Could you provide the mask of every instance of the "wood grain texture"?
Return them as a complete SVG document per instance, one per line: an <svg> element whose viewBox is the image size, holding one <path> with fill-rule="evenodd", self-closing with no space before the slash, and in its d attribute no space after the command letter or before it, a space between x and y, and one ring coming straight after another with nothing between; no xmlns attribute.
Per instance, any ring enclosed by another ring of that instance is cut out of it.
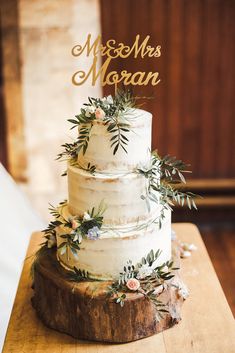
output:
<svg viewBox="0 0 235 353"><path fill-rule="evenodd" d="M181 321L181 307L184 300L178 293L178 288L185 288L177 272L172 280L168 282L169 287L164 290L159 287L160 291L158 298L162 303L166 304L169 313L165 314L158 322L157 315L157 311L153 303L147 299L140 293L126 293L124 308L115 303L113 298L108 297L108 289L112 282L104 281L87 281L79 283L69 280L69 273L62 268L58 262L55 250L40 255L35 266L33 287L34 293L32 300L33 305L39 317L46 326L53 328L61 332L67 333L76 338L96 341L118 343L130 342L153 335L173 326ZM178 258L174 258L174 263L179 263L179 251L177 251Z"/></svg>
<svg viewBox="0 0 235 353"><path fill-rule="evenodd" d="M46 328L37 318L35 313L31 306L30 299L32 295L31 284L29 276L30 261L26 261L21 278L3 350L4 353L26 353L30 352L39 353L54 353L103 352L139 353L144 351L150 353L178 353L182 351L189 353L219 353L223 352L230 353L235 352L235 341L234 332L235 326L233 317L210 260L197 228L191 224L175 224L174 228L179 239L197 244L198 249L191 258L182 261L182 276L190 291L190 296L184 304L182 312L183 320L176 326L161 333L142 340L121 345L94 343L76 340L68 336ZM34 253L36 249L36 244L41 242L39 233L33 235L28 254Z"/></svg>
<svg viewBox="0 0 235 353"><path fill-rule="evenodd" d="M221 223L219 224L205 224L200 227L202 236L208 250L210 254L216 272L224 291L229 304L235 318L235 276L230 274L235 274L235 226L230 223Z"/></svg>
<svg viewBox="0 0 235 353"><path fill-rule="evenodd" d="M196 0L192 1L178 0L165 0L137 1L129 0L111 1L101 0L101 19L103 41L113 37L118 41L131 44L139 32L143 40L148 33L151 37L151 45L162 45L162 54L160 58L154 58L135 59L131 57L124 60L114 60L113 64L118 71L124 66L126 70L133 72L141 70L146 71L160 71L161 83L153 88L150 84L146 87L140 86L134 88L135 95L153 96L155 100L147 100L144 109L151 111L154 117L153 122L153 149L158 149L161 155L169 153L182 159L191 164L193 172L192 178L235 178L235 160L231 154L235 147L235 125L234 120L235 102L233 98L235 89L235 48L234 44L235 30L234 22L235 14L235 1L227 0ZM110 87L104 86L104 94L110 93Z"/></svg>

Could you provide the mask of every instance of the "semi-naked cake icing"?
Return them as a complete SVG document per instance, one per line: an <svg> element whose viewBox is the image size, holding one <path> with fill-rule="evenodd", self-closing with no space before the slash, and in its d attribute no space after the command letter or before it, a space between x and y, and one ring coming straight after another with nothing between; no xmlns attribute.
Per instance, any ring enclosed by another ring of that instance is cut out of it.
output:
<svg viewBox="0 0 235 353"><path fill-rule="evenodd" d="M87 150L84 154L80 151L77 156L76 163L68 162L67 172L68 180L68 202L60 207L59 211L62 218L67 221L77 216L81 217L92 208L98 209L101 202L105 205L105 210L99 236L96 240L85 237L79 245L79 249L65 252L60 250L64 240L63 235L71 231L63 224L57 227L56 231L57 245L57 257L62 266L69 270L76 268L83 271L89 271L89 277L103 279L117 279L122 268L130 259L133 263L137 263L152 250L162 251L155 265L159 265L171 259L171 212L168 208L163 212L159 194L155 192L155 200L150 199L147 205L145 197L148 187L148 179L137 170L141 168L148 168L151 163L151 140L152 114L141 109L130 108L122 114L122 122L128 122L128 142L125 146L126 151L121 148L114 154L110 144L110 133L106 130L110 123L105 120L95 119L92 123ZM83 167L89 164L96 167L93 173ZM159 225L159 218L162 211L163 213L161 227ZM160 182L160 174L155 176ZM155 201L159 199L159 203Z"/></svg>
<svg viewBox="0 0 235 353"><path fill-rule="evenodd" d="M67 175L68 191L68 198L55 207L51 205L49 209L53 219L44 231L45 241L37 253L32 267L34 295L32 303L42 321L48 326L79 339L121 343L128 342L149 336L170 327L179 322L181 304L188 295L188 291L178 274L178 257L181 250L171 251L171 242L175 248L177 242L172 243L171 214L174 203L196 208L192 192L185 192L176 185L185 181L183 173L188 171L187 166L182 161L168 155L161 158L156 150L151 153L152 114L135 106L137 100L127 91L117 91L116 95L102 98L89 98L76 116L68 120L77 131L77 140L62 145L63 149L57 158L66 161L67 167L63 175Z"/></svg>
<svg viewBox="0 0 235 353"><path fill-rule="evenodd" d="M103 121L94 121L94 123L87 150L85 154L79 153L78 158L78 162L82 165L89 162L90 163L96 165L96 170L102 173L114 174L120 172L125 172L132 171L138 164L145 164L149 162L151 149L151 147L152 114L144 110L135 108L136 109L130 108L125 112L125 118L122 119L125 124L127 120L131 127L131 132L127 134L129 140L127 149L129 153L125 153L122 149L118 153L114 155L110 146L110 135L107 131L107 127Z"/></svg>
<svg viewBox="0 0 235 353"><path fill-rule="evenodd" d="M106 280L118 278L121 270L130 258L133 264L137 263L153 249L153 250L157 251L159 248L162 252L155 265L159 265L168 261L171 257L171 216L170 211L167 211L166 217L161 229L156 230L156 224L152 224L145 229L141 228L140 230L136 229L123 230L122 228L117 231L109 230L103 233L97 241L86 239L83 240L80 247L78 260L72 256L68 261L66 254L61 255L59 251L57 254L60 263L67 269L72 271L75 267L89 272L90 277ZM57 236L58 246L62 243L63 239L59 236L67 230L63 229L60 229Z"/></svg>

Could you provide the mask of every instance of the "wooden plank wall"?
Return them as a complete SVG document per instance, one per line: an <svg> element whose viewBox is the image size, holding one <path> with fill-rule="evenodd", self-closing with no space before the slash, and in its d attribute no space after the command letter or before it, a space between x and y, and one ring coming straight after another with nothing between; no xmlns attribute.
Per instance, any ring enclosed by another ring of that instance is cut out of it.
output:
<svg viewBox="0 0 235 353"><path fill-rule="evenodd" d="M192 165L194 179L210 178L214 179L229 178L235 177L235 160L234 156L235 144L235 48L234 44L235 32L235 0L124 0L114 1L100 0L103 42L111 38L131 44L138 33L144 38L147 34L151 34L151 45L160 44L162 48L162 54L160 58L142 60L129 58L124 61L115 60L111 68L120 70L125 69L131 72L140 71L160 71L161 83L155 87L139 87L134 90L135 94L154 95L155 99L147 101L145 108L154 113L153 130L153 148L157 148L162 155L169 153L178 156ZM104 94L110 93L110 87L104 86Z"/></svg>

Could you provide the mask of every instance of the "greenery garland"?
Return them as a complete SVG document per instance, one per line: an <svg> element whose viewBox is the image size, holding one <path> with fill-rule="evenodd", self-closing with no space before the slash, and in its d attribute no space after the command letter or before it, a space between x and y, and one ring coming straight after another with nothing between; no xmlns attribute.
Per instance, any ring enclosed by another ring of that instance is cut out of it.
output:
<svg viewBox="0 0 235 353"><path fill-rule="evenodd" d="M168 209L172 210L172 206L176 203L183 207L186 203L190 210L191 208L197 209L194 198L198 196L191 192L179 190L175 185L182 183L186 183L183 173L191 173L188 169L188 165L183 162L182 161L168 155L162 158L158 155L157 151L152 152L151 162L148 167L138 167L137 172L145 177L148 181L145 195L140 196L145 201L150 212L150 200L162 206L159 218L159 226L161 227L164 216L164 211Z"/></svg>
<svg viewBox="0 0 235 353"><path fill-rule="evenodd" d="M113 154L115 155L120 147L127 153L126 147L129 140L126 135L130 130L130 125L126 116L129 109L136 106L135 99L130 90L125 91L118 91L115 96L109 96L102 98L96 98L88 97L88 103L83 104L86 107L81 109L80 114L76 115L74 119L68 119L69 122L73 124L72 129L78 126L79 132L79 136L77 140L74 144L66 144L61 146L66 149L75 151L76 155L82 150L83 156L86 152L88 145L92 128L95 120L103 120L104 124L107 128L107 132L111 134L110 142L113 149Z"/></svg>
<svg viewBox="0 0 235 353"><path fill-rule="evenodd" d="M178 267L174 267L173 261L168 261L159 266L154 265L156 261L161 255L161 251L159 250L155 252L152 249L146 256L142 258L140 262L133 266L131 259L127 262L119 276L118 280L112 282L107 289L107 297L113 297L115 303L119 304L123 307L128 293L132 293L134 292L142 294L147 299L153 303L157 310L159 320L163 317L162 315L168 312L167 305L158 300L158 295L157 288L162 286L162 292L165 287L171 285L170 281L175 275L173 271L180 269ZM69 275L69 279L74 282L91 281L99 281L99 280L91 278L89 272L83 270L83 271L74 267L74 272ZM133 278L138 287L135 288L130 288L130 283Z"/></svg>
<svg viewBox="0 0 235 353"><path fill-rule="evenodd" d="M139 263L134 266L130 260L128 261L126 266L123 267L123 272L121 272L118 280L112 283L112 285L108 287L108 291L107 295L113 297L115 302L123 307L125 303L126 293L130 293L134 291L143 295L147 299L151 301L155 306L157 310L159 318L162 318L162 313L168 313L167 306L157 299L158 295L156 289L160 286L168 285L170 280L174 277L173 271L178 270L178 268L174 267L173 261L168 261L159 266L153 265L162 253L159 249L156 253L152 250L146 255L148 256L142 258L140 263ZM134 283L135 287L132 287Z"/></svg>
<svg viewBox="0 0 235 353"><path fill-rule="evenodd" d="M97 209L94 207L86 212L81 216L75 216L68 219L64 218L60 209L64 207L67 203L67 201L64 201L59 204L59 207L55 207L51 205L49 209L51 214L56 220L50 222L47 228L43 230L46 240L43 246L50 248L57 245L56 238L56 227L61 226L68 231L59 236L64 240L57 248L62 256L63 255L66 254L68 261L70 258L71 253L75 258L79 257L77 251L80 250L80 245L83 238L87 238L93 240L99 239L100 234L100 230L102 226L103 220L103 214L107 208L102 201Z"/></svg>

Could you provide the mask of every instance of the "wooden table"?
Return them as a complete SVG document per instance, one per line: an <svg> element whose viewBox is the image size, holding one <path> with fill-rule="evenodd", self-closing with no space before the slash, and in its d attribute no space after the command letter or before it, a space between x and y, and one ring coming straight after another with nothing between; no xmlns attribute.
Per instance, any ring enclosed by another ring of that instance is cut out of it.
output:
<svg viewBox="0 0 235 353"><path fill-rule="evenodd" d="M130 353L134 352L159 353L231 353L235 353L235 326L234 319L212 265L205 247L197 228L193 224L179 223L173 226L180 240L194 243L199 248L190 258L182 260L182 275L190 291L190 296L184 304L182 313L183 319L178 325L157 335L127 344L106 344L75 340L69 336L47 328L40 322L31 306L30 300L32 295L31 282L29 275L30 260L26 260L19 285L2 353L102 353ZM28 256L34 253L41 238L41 233L34 233L29 246Z"/></svg>

